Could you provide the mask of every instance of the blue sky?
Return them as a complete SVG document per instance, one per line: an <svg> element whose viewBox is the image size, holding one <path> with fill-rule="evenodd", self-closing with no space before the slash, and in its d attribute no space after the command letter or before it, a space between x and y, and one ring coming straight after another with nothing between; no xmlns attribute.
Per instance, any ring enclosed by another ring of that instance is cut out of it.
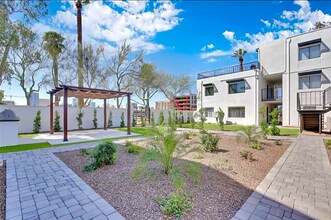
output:
<svg viewBox="0 0 331 220"><path fill-rule="evenodd" d="M225 66L237 64L237 60L230 55L238 48L247 49L250 53L245 56L245 62L257 60L255 49L262 43L272 40L308 31L316 21L331 21L331 1L180 1L176 2L114 1L91 1L92 3L84 7L83 14L83 38L85 43L104 44L109 53L113 52L117 45L126 38L136 52L142 48L145 52L144 61L154 63L160 71L178 75L189 75L194 82L197 72L220 68ZM69 38L75 38L76 25L74 2L59 1L49 3L49 15L38 23L33 24L33 29L41 35L46 31L53 30L60 32ZM6 95L24 95L14 82L12 86L4 85ZM159 94L153 98L152 103L156 100L164 100L163 96ZM45 90L41 92L41 97L47 97ZM191 89L195 91L195 82Z"/></svg>

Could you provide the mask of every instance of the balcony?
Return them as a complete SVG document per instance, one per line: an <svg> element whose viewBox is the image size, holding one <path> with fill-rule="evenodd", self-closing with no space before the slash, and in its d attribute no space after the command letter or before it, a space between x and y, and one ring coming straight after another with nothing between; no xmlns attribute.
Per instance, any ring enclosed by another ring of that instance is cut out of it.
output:
<svg viewBox="0 0 331 220"><path fill-rule="evenodd" d="M243 64L243 68L241 70L240 65L238 65L230 66L219 69L208 71L200 73L197 75L197 79L202 79L217 76L229 74L246 71L251 70L258 69L260 68L260 64L257 60L253 62Z"/></svg>
<svg viewBox="0 0 331 220"><path fill-rule="evenodd" d="M275 87L271 88L266 88L261 90L262 96L262 101L281 101L282 99L282 87Z"/></svg>

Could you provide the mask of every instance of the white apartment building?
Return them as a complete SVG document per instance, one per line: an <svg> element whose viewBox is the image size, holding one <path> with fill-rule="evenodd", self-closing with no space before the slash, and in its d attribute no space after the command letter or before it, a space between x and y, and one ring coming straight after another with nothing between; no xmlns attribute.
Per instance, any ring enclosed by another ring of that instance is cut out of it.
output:
<svg viewBox="0 0 331 220"><path fill-rule="evenodd" d="M255 125L259 125L259 110L262 105L266 106L269 114L273 108L278 108L280 112L279 120L281 125L298 127L309 130L331 130L331 89L331 27L320 29L263 44L257 49L258 57L258 61L243 64L242 68L238 65L205 72L198 74L197 87L198 92L197 109L204 108L208 122L216 123L216 113L220 107L225 113L224 121L229 124Z"/></svg>

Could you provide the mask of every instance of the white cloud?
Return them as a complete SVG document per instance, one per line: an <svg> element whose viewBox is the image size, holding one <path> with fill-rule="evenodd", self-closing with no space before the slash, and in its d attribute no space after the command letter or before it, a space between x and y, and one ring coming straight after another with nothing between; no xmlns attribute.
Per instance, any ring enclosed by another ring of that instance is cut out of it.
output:
<svg viewBox="0 0 331 220"><path fill-rule="evenodd" d="M212 44L208 44L200 49L202 51L206 51L206 49L213 49L214 47L215 46L211 43Z"/></svg>
<svg viewBox="0 0 331 220"><path fill-rule="evenodd" d="M227 30L223 32L223 36L228 40L231 41L234 39L234 35L235 33L231 31L227 31Z"/></svg>
<svg viewBox="0 0 331 220"><path fill-rule="evenodd" d="M213 50L215 51L207 52L200 54L200 57L203 59L212 57L216 57L221 56L228 55L232 54L232 51L231 51L215 50Z"/></svg>
<svg viewBox="0 0 331 220"><path fill-rule="evenodd" d="M271 25L271 23L267 20L260 19L260 21L264 23L267 27L270 27Z"/></svg>
<svg viewBox="0 0 331 220"><path fill-rule="evenodd" d="M171 2L157 2L153 3L146 1L114 1L110 4L105 4L101 1L91 1L91 3L83 7L82 15L83 25L83 39L92 39L117 45L124 40L136 45L131 45L134 50L146 50L146 52L154 52L165 48L164 46L153 42L153 39L157 33L167 31L172 29L178 25L182 19L178 17L179 13L183 10L176 8L176 5ZM58 11L54 17L54 21L64 27L68 28L73 31L76 31L76 19L75 10L71 9L76 6L70 4L65 11Z"/></svg>
<svg viewBox="0 0 331 220"><path fill-rule="evenodd" d="M218 60L214 58L211 58L206 61L209 63L213 63L218 61Z"/></svg>

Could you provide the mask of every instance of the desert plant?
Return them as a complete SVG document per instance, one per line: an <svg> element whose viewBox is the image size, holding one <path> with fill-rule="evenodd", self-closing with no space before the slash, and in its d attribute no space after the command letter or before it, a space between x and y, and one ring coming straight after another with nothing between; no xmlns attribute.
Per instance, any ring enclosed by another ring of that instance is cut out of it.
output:
<svg viewBox="0 0 331 220"><path fill-rule="evenodd" d="M108 121L107 126L109 128L113 127L113 116L111 111L109 111Z"/></svg>
<svg viewBox="0 0 331 220"><path fill-rule="evenodd" d="M79 150L81 151L79 152L83 155L81 156L90 156L91 155L91 151L87 150L89 149L83 148Z"/></svg>
<svg viewBox="0 0 331 220"><path fill-rule="evenodd" d="M218 137L214 137L211 133L206 133L208 134L204 134L201 138L201 144L202 144L205 151L207 152L211 152L217 149L218 145L219 139Z"/></svg>
<svg viewBox="0 0 331 220"><path fill-rule="evenodd" d="M260 113L260 126L263 137L266 138L269 133L269 125L267 121L266 115L266 111L267 111L266 107L264 106L265 105L261 106L259 113Z"/></svg>
<svg viewBox="0 0 331 220"><path fill-rule="evenodd" d="M274 140L275 144L280 146L281 144L282 146L282 140L278 139Z"/></svg>
<svg viewBox="0 0 331 220"><path fill-rule="evenodd" d="M41 112L39 109L36 114L36 116L34 120L33 128L33 132L35 133L39 133L41 128Z"/></svg>
<svg viewBox="0 0 331 220"><path fill-rule="evenodd" d="M83 118L84 114L82 110L79 110L77 117L76 117L78 129L80 129L80 130L84 128L82 128L83 122Z"/></svg>
<svg viewBox="0 0 331 220"><path fill-rule="evenodd" d="M155 124L154 111L153 113L152 111L151 116L151 126L153 126L154 128Z"/></svg>
<svg viewBox="0 0 331 220"><path fill-rule="evenodd" d="M132 115L132 127L135 127L137 123L136 124L136 120L133 113Z"/></svg>
<svg viewBox="0 0 331 220"><path fill-rule="evenodd" d="M327 145L330 146L331 146L331 140L327 140Z"/></svg>
<svg viewBox="0 0 331 220"><path fill-rule="evenodd" d="M198 112L199 120L198 125L199 123L200 129L202 129L203 131L204 127L204 123L206 122L207 118L205 116L205 110L204 108L200 108Z"/></svg>
<svg viewBox="0 0 331 220"><path fill-rule="evenodd" d="M239 139L240 139L245 142L250 144L257 141L260 137L260 135L257 130L258 130L258 127L256 126L243 126L241 129Z"/></svg>
<svg viewBox="0 0 331 220"><path fill-rule="evenodd" d="M190 132L184 132L183 134L185 139L190 139Z"/></svg>
<svg viewBox="0 0 331 220"><path fill-rule="evenodd" d="M279 113L277 108L274 108L270 114L269 114L271 117L270 126L271 124L270 133L273 135L280 135L280 129L278 127L278 115Z"/></svg>
<svg viewBox="0 0 331 220"><path fill-rule="evenodd" d="M141 148L135 145L130 141L126 141L125 144L125 148L126 152L133 154L139 154L141 152Z"/></svg>
<svg viewBox="0 0 331 220"><path fill-rule="evenodd" d="M157 198L157 201L160 206L163 213L170 216L174 216L177 218L179 218L189 211L192 207L191 202L192 204L192 200L191 197L183 193L178 193L176 194L172 194L168 197L167 198L163 198L161 197Z"/></svg>
<svg viewBox="0 0 331 220"><path fill-rule="evenodd" d="M93 113L93 118L92 123L93 121L93 127L96 129L98 127L97 118L97 110L98 109L94 108Z"/></svg>
<svg viewBox="0 0 331 220"><path fill-rule="evenodd" d="M219 107L219 109L217 113L218 115L218 122L221 129L222 130L224 130L224 116L225 114L223 110Z"/></svg>
<svg viewBox="0 0 331 220"><path fill-rule="evenodd" d="M191 116L190 121L191 128L195 128L195 124L196 124L194 117L192 117Z"/></svg>
<svg viewBox="0 0 331 220"><path fill-rule="evenodd" d="M115 144L111 141L104 141L106 142L102 142L96 146L96 148L92 151L91 156L93 160L91 164L85 166L84 170L90 172L92 172L98 168L103 166L108 165L114 164L116 160L116 156L117 148Z"/></svg>
<svg viewBox="0 0 331 220"><path fill-rule="evenodd" d="M124 113L122 111L121 115L120 120L121 118L120 127L125 127L124 117Z"/></svg>
<svg viewBox="0 0 331 220"><path fill-rule="evenodd" d="M163 125L164 123L164 113L162 112L160 112L158 122L159 125Z"/></svg>
<svg viewBox="0 0 331 220"><path fill-rule="evenodd" d="M261 143L260 142L256 140L257 141L254 141L250 143L250 147L257 150L262 150L263 149Z"/></svg>
<svg viewBox="0 0 331 220"><path fill-rule="evenodd" d="M59 111L55 111L55 115L54 126L54 131L56 132L60 132L61 129L60 124L60 116L58 112Z"/></svg>
<svg viewBox="0 0 331 220"><path fill-rule="evenodd" d="M248 160L251 161L252 159L252 155L254 154L250 151L246 150L242 151L241 150L240 154L243 158Z"/></svg>

